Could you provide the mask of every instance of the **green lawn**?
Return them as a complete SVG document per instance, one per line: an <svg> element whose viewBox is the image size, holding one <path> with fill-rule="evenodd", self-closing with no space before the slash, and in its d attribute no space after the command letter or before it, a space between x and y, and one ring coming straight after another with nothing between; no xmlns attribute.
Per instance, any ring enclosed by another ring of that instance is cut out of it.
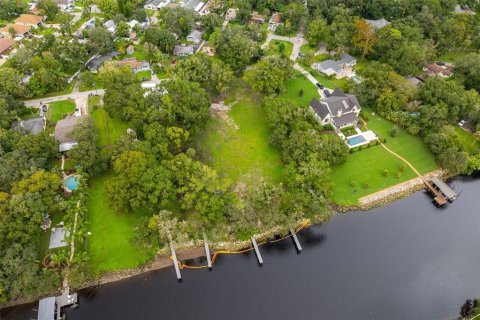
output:
<svg viewBox="0 0 480 320"><path fill-rule="evenodd" d="M73 113L76 107L76 105L73 101L69 100L61 100L63 101L59 101L50 103L50 105L48 113L48 117L50 121L50 123L54 124L59 120L63 119L65 115Z"/></svg>
<svg viewBox="0 0 480 320"><path fill-rule="evenodd" d="M151 78L151 74L150 70L144 70L146 71L141 71L136 74L138 79L141 80L144 78L148 79L149 81Z"/></svg>
<svg viewBox="0 0 480 320"><path fill-rule="evenodd" d="M416 177L416 175L408 166L403 173L399 169L403 162L388 152L380 146L374 146L347 155L345 163L339 166L333 168L331 177L334 184L334 193L333 200L339 204L356 204L359 198ZM367 126L379 136L387 139L386 146L413 164L418 171L423 174L433 171L438 168L433 156L420 138L409 134L402 129L397 127L397 136L394 138L389 135L390 131L395 124L382 118L377 115L373 115L371 109L364 108L363 112L369 119ZM386 177L382 174L386 168L390 174ZM358 184L353 187L350 184L352 180ZM396 175L399 171L401 176L397 178ZM366 182L368 184L368 188L363 187Z"/></svg>
<svg viewBox="0 0 480 320"><path fill-rule="evenodd" d="M240 129L236 129L228 124L224 120L214 117L206 129L196 142L197 148L202 158L222 175L228 178L233 182L241 181L250 186L254 185L262 177L278 182L282 181L282 164L279 152L269 144L270 130L259 103L246 84L242 81L238 80L232 85L233 90L229 94L226 101L229 103L236 100L237 102L227 114Z"/></svg>
<svg viewBox="0 0 480 320"><path fill-rule="evenodd" d="M282 55L282 54L287 57L290 57L291 54L293 49L293 44L289 42L285 41L277 40L274 39L270 41L268 49L269 54L277 54ZM283 45L283 50L282 48Z"/></svg>
<svg viewBox="0 0 480 320"><path fill-rule="evenodd" d="M456 62L462 58L472 53L472 51L467 51L455 51L449 52L438 57L439 62L440 61L449 62Z"/></svg>
<svg viewBox="0 0 480 320"><path fill-rule="evenodd" d="M295 70L294 75L291 79L287 80L286 84L287 92L283 95L298 102L302 107L307 107L312 99L315 98L319 99L320 98L317 87L310 81L299 72ZM300 91L303 90L303 96L300 96Z"/></svg>
<svg viewBox="0 0 480 320"><path fill-rule="evenodd" d="M463 149L471 155L477 154L480 153L480 141L475 141L472 134L458 126L457 127L456 125L455 130L460 141L462 143Z"/></svg>
<svg viewBox="0 0 480 320"><path fill-rule="evenodd" d="M148 215L145 213L139 213L118 214L112 211L109 203L107 186L112 183L114 178L112 174L105 174L89 181L90 189L89 188L88 208L89 230L91 233L89 240L89 248L90 262L94 271L99 273L108 271L132 268L143 264L153 256L154 252L140 248L131 242L135 234L134 230L137 225L140 218Z"/></svg>
<svg viewBox="0 0 480 320"><path fill-rule="evenodd" d="M438 167L432 154L427 147L419 137L411 135L401 128L397 126L397 134L393 139L390 135L390 131L395 125L395 124L377 115L378 114L373 115L371 109L365 107L362 112L369 118L367 125L372 130L379 136L387 139L387 147L412 163L419 172L423 174L436 170Z"/></svg>
<svg viewBox="0 0 480 320"><path fill-rule="evenodd" d="M345 88L348 81L349 80L345 78L341 79L337 79L334 77L329 77L325 75L320 73L316 70L313 69L309 66L302 65L303 68L309 72L313 76L317 79L317 81L326 87L332 89L339 88L343 91L345 91Z"/></svg>
<svg viewBox="0 0 480 320"><path fill-rule="evenodd" d="M119 119L111 118L103 108L97 108L91 112L91 115L97 128L99 132L99 145L104 146L113 144L119 137L125 133L129 126L127 123Z"/></svg>

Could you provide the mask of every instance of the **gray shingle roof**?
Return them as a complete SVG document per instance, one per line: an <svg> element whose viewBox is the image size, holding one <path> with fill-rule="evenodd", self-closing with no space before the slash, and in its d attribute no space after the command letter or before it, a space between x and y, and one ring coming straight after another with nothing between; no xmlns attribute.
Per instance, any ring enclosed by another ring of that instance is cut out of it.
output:
<svg viewBox="0 0 480 320"><path fill-rule="evenodd" d="M360 108L360 105L356 96L355 95L347 94L343 93L340 89L336 88L329 97L320 100L320 103L328 105L332 116L336 116L340 110L342 113L350 112L355 105L358 108Z"/></svg>
<svg viewBox="0 0 480 320"><path fill-rule="evenodd" d="M328 109L326 105L322 104L316 99L314 97L310 103L310 105L315 113L322 119L326 119L325 118L329 113Z"/></svg>
<svg viewBox="0 0 480 320"><path fill-rule="evenodd" d="M80 117L69 117L65 119L59 120L56 124L54 134L55 138L61 143L75 142L75 138L74 140L70 135L74 128L78 123L86 117L82 116Z"/></svg>
<svg viewBox="0 0 480 320"><path fill-rule="evenodd" d="M36 135L41 133L44 129L44 118L42 117L37 117L35 118L28 119L26 120L16 121L12 123L12 129L18 132L26 134L26 133L30 133Z"/></svg>
<svg viewBox="0 0 480 320"><path fill-rule="evenodd" d="M352 123L356 122L357 118L356 114L352 112L350 112L348 113L342 114L341 116L337 117L332 117L332 120L336 126L341 126Z"/></svg>
<svg viewBox="0 0 480 320"><path fill-rule="evenodd" d="M376 29L380 29L390 24L390 22L382 18L375 20L365 19L366 23L370 25L371 26Z"/></svg>

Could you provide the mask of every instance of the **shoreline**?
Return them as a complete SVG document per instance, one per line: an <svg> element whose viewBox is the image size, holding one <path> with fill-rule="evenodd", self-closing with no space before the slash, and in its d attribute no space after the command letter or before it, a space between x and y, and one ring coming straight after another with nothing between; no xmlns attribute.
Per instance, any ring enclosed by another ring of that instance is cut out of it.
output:
<svg viewBox="0 0 480 320"><path fill-rule="evenodd" d="M425 188L422 181L416 183L412 183L420 178L417 177L393 186L363 197L363 198L372 197L377 195L376 199L367 202L363 204L353 205L337 205L332 203L330 206L332 212L329 217L336 215L338 213L346 213L354 211L368 211L388 204L407 197ZM139 267L121 270L112 271L104 273L98 279L77 287L71 289L77 291L119 281L140 275L145 273L159 270L173 266L173 262L170 258L169 248L165 247L160 250L152 260ZM176 245L178 261L182 261L199 258L206 257L203 240L195 240L184 244ZM210 243L210 249L212 254L219 251L227 250L234 251L243 250L251 247L250 239L245 241ZM274 236L288 234L288 230L283 227L277 227L256 236L256 240L260 242L267 241ZM24 304L33 303L44 297L38 297L27 299L19 299L0 303L0 309L13 307ZM451 177L444 171L440 169L423 175L426 176L438 175L446 179ZM319 219L314 221L306 227L324 223L325 221ZM303 222L298 224L297 228L303 224L308 219L304 219Z"/></svg>

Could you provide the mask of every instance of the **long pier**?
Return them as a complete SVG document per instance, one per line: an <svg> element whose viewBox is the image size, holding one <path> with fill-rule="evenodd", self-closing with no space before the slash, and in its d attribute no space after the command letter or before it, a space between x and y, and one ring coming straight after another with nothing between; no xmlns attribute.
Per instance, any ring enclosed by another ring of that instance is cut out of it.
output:
<svg viewBox="0 0 480 320"><path fill-rule="evenodd" d="M259 265L262 266L263 264L263 260L260 253L257 243L254 237L252 237L251 240L257 257Z"/></svg>
<svg viewBox="0 0 480 320"><path fill-rule="evenodd" d="M206 235L204 233L204 240L205 252L207 260L207 265L210 271L211 269L212 271L212 262L210 252L209 246L208 244Z"/></svg>
<svg viewBox="0 0 480 320"><path fill-rule="evenodd" d="M292 238L293 240L298 253L301 253L302 249L302 248L299 241L297 236L293 229L290 229L290 234L291 232Z"/></svg>
<svg viewBox="0 0 480 320"><path fill-rule="evenodd" d="M173 244L173 243L170 242L170 247L172 256L177 278L177 280L181 281L182 278L181 277L180 269L178 264L178 260L176 254Z"/></svg>

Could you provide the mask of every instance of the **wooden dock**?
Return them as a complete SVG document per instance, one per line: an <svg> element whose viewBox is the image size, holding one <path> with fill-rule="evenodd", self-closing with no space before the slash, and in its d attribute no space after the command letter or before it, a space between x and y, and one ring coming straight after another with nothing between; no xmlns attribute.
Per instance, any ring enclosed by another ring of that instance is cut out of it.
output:
<svg viewBox="0 0 480 320"><path fill-rule="evenodd" d="M257 257L259 265L262 266L263 264L263 260L260 253L257 243L254 237L252 237L251 240Z"/></svg>
<svg viewBox="0 0 480 320"><path fill-rule="evenodd" d="M204 235L204 240L205 252L207 260L207 263L209 270L212 270L212 262L209 247L207 240L207 238L205 234Z"/></svg>
<svg viewBox="0 0 480 320"><path fill-rule="evenodd" d="M434 196L434 201L438 206L442 206L447 205L448 201L453 202L456 198L458 196L456 192L445 183L444 181L437 177L432 177L431 181L424 181L428 191L430 191Z"/></svg>

